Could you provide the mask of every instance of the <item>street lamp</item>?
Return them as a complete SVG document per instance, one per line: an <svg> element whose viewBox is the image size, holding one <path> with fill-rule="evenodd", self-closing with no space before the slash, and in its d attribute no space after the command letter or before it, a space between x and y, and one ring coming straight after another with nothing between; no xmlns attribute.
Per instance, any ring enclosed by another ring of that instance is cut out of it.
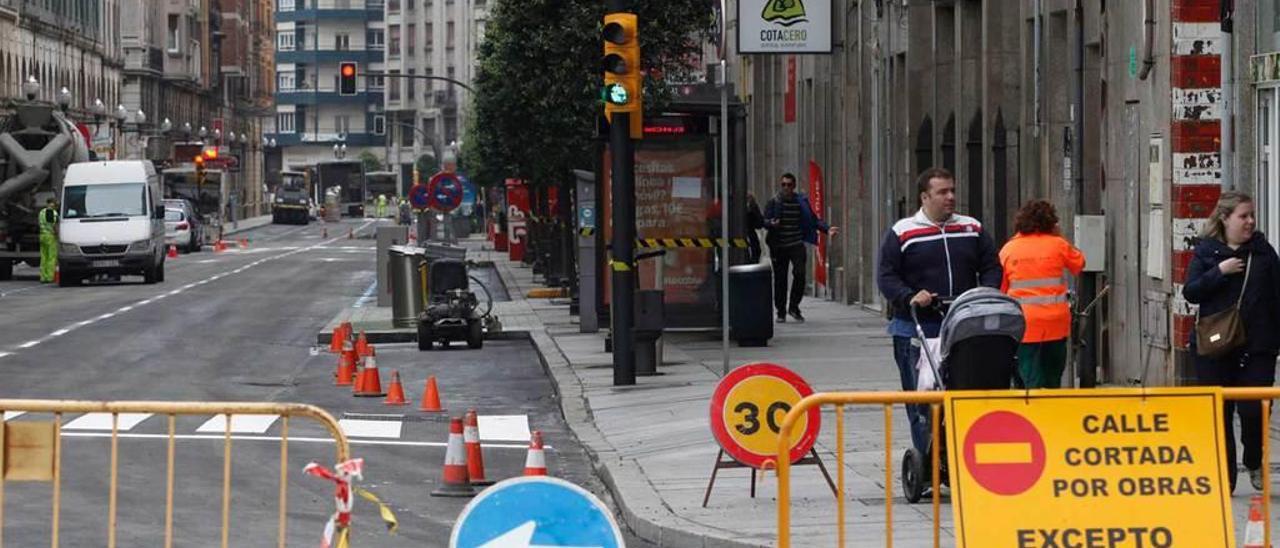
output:
<svg viewBox="0 0 1280 548"><path fill-rule="evenodd" d="M140 128L145 124L147 119L144 111L140 109L136 111L134 118L134 123Z"/></svg>
<svg viewBox="0 0 1280 548"><path fill-rule="evenodd" d="M34 101L39 93L41 88L40 84L34 75L29 75L27 79L22 86L23 91L28 101Z"/></svg>
<svg viewBox="0 0 1280 548"><path fill-rule="evenodd" d="M172 122L166 116L163 120L160 126L161 133L167 134L171 132L173 128Z"/></svg>
<svg viewBox="0 0 1280 548"><path fill-rule="evenodd" d="M208 131L206 127L204 126L200 126L198 133L198 135L202 141L203 140L208 136Z"/></svg>
<svg viewBox="0 0 1280 548"><path fill-rule="evenodd" d="M57 103L61 110L65 113L71 104L72 98L71 94L68 88L62 87L59 91L56 98Z"/></svg>
<svg viewBox="0 0 1280 548"><path fill-rule="evenodd" d="M227 139L228 143L233 144L235 143L237 135L234 131L230 131L227 135ZM217 133L217 130L215 130L215 133Z"/></svg>
<svg viewBox="0 0 1280 548"><path fill-rule="evenodd" d="M115 118L119 124L123 124L128 117L128 112L126 108L123 104L118 104L114 114Z"/></svg>

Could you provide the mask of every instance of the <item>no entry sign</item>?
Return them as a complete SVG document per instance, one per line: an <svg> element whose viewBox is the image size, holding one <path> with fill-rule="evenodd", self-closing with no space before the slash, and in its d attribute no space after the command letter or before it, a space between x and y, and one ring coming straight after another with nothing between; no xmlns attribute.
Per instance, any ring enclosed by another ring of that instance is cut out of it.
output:
<svg viewBox="0 0 1280 548"><path fill-rule="evenodd" d="M954 516L959 547L1124 546L1166 547L1171 546L1234 547L1223 445L1221 391L1207 388L1137 390L1053 391L948 393L945 402Z"/></svg>
<svg viewBox="0 0 1280 548"><path fill-rule="evenodd" d="M713 436L726 453L742 464L763 470L765 462L776 458L778 436L783 419L796 403L814 391L799 375L780 365L768 363L756 363L739 367L721 380L713 393L710 406L711 425ZM793 463L803 457L814 446L820 427L820 410L815 406L797 423L791 434L790 457Z"/></svg>

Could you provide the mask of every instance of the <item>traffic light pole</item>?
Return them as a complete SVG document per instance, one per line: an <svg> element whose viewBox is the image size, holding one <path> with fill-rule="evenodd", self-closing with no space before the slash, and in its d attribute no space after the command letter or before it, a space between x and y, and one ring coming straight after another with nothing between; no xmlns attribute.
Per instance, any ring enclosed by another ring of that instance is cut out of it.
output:
<svg viewBox="0 0 1280 548"><path fill-rule="evenodd" d="M636 234L634 200L634 178L635 164L633 144L630 138L630 113L613 113L610 125L610 147L612 186L611 198L613 224L611 269L612 273L611 317L613 326L613 382L615 386L636 384L635 338L633 329L634 319L635 274L634 243Z"/></svg>

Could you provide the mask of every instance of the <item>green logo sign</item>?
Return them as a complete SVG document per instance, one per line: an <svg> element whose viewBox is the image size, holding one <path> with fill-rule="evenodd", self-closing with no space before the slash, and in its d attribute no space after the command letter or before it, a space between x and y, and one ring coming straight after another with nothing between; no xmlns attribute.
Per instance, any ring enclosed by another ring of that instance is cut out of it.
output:
<svg viewBox="0 0 1280 548"><path fill-rule="evenodd" d="M772 22L785 26L789 26L793 24L807 21L805 9L802 0L767 0L764 9L762 13L762 17L765 21Z"/></svg>

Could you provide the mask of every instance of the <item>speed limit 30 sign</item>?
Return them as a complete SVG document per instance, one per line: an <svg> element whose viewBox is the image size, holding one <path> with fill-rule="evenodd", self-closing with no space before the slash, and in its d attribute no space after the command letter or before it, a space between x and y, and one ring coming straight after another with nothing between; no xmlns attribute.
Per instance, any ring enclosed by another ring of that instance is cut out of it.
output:
<svg viewBox="0 0 1280 548"><path fill-rule="evenodd" d="M713 436L726 453L742 464L764 470L766 461L775 460L777 443L783 418L802 398L813 393L812 388L799 375L780 365L769 363L757 363L739 367L723 378L714 391L710 406L711 425ZM790 461L794 463L808 453L815 443L820 427L820 410L814 406L796 424L790 435Z"/></svg>

